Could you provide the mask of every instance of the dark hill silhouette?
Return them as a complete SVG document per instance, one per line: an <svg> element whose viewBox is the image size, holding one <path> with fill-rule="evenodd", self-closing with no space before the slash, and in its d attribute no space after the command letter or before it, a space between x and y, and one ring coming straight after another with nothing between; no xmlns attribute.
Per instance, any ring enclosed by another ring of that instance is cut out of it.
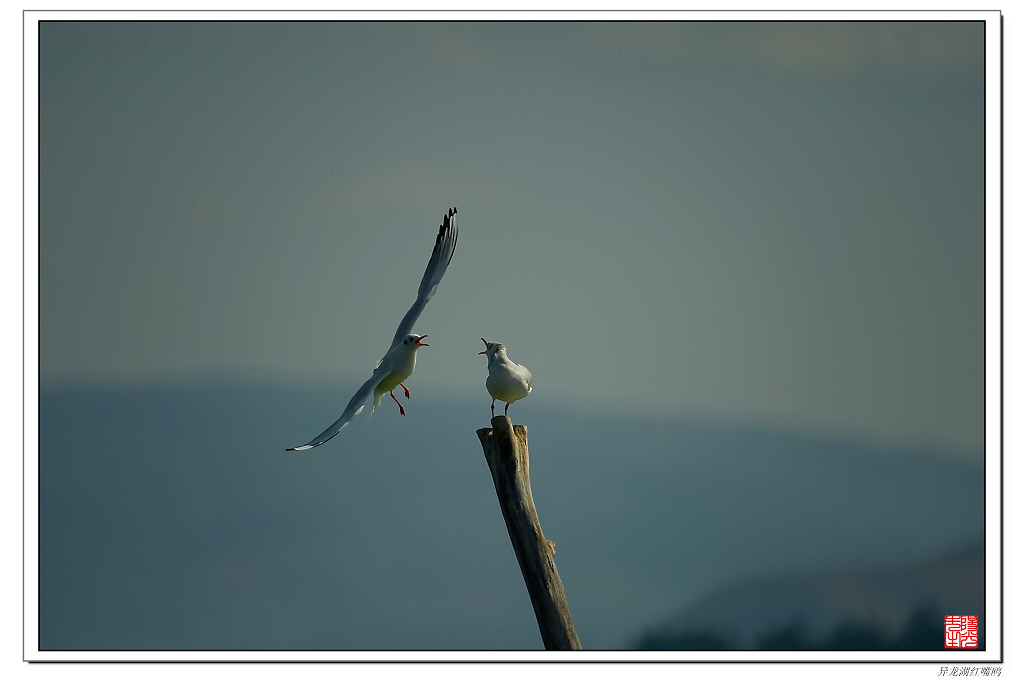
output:
<svg viewBox="0 0 1024 682"><path fill-rule="evenodd" d="M944 614L978 614L983 648L984 620L984 546L972 545L922 561L865 570L796 573L746 581L717 591L661 625L648 630L633 643L636 648L686 650L758 649L771 650L921 650L944 649Z"/></svg>

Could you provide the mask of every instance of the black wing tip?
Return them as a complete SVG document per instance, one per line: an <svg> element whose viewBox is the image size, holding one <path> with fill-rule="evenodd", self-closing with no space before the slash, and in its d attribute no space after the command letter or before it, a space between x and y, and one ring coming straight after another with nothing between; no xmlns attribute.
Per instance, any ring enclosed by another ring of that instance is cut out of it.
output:
<svg viewBox="0 0 1024 682"><path fill-rule="evenodd" d="M294 448L289 448L285 451L307 450L318 447L326 443L335 437L343 429L349 424L347 422L331 435L319 441L312 441L303 446L301 446Z"/></svg>
<svg viewBox="0 0 1024 682"><path fill-rule="evenodd" d="M435 245L435 246L445 237L452 227L452 218L457 215L457 208L449 208L448 213L444 215L441 225L439 227L439 231Z"/></svg>
<svg viewBox="0 0 1024 682"><path fill-rule="evenodd" d="M441 225L442 228L450 226L451 218L457 215L457 208L449 208L448 213L443 216L443 221Z"/></svg>
<svg viewBox="0 0 1024 682"><path fill-rule="evenodd" d="M294 447L286 448L285 452L292 451L301 451L310 450L319 446L327 442L330 438L323 441L314 443L312 442L302 446L298 446Z"/></svg>

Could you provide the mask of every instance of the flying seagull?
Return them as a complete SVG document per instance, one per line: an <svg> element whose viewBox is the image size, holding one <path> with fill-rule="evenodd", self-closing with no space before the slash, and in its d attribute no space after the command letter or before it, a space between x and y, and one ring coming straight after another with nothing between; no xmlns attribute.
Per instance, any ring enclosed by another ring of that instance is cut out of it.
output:
<svg viewBox="0 0 1024 682"><path fill-rule="evenodd" d="M290 451L307 450L321 445L331 439L357 415L362 411L364 404L372 392L374 400L371 413L378 407L384 394L388 392L398 405L402 416L406 412L392 391L402 385L406 398L410 397L410 393L403 383L414 371L416 360L416 353L419 347L429 345L422 341L427 335L412 334L412 329L427 303L433 296L450 262L456 245L458 233L457 220L457 209L452 208L443 218L432 253L419 287L417 298L400 323L388 351L378 363L370 378L359 388L337 420L323 432L305 445L286 449Z"/></svg>
<svg viewBox="0 0 1024 682"><path fill-rule="evenodd" d="M488 365L488 376L485 385L492 398L491 412L494 417L494 400L506 401L505 412L506 417L510 404L529 395L532 391L532 375L526 367L512 362L507 356L505 346L500 343L493 343L481 338L487 348L479 353L487 355Z"/></svg>

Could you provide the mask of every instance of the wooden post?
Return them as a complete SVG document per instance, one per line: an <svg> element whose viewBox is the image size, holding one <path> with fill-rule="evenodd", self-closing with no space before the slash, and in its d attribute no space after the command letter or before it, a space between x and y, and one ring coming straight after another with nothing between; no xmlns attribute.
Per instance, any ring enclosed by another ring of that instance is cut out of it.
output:
<svg viewBox="0 0 1024 682"><path fill-rule="evenodd" d="M550 650L580 650L581 646L573 626L563 587L554 562L555 544L543 536L530 487L527 430L523 425L513 425L507 416L498 416L491 419L491 427L477 430L494 483L500 507L534 608L545 649Z"/></svg>

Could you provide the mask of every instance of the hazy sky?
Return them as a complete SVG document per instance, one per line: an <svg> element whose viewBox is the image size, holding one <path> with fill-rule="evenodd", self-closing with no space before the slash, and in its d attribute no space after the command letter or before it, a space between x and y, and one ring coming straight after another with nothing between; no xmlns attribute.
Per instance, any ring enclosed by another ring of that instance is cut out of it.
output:
<svg viewBox="0 0 1024 682"><path fill-rule="evenodd" d="M450 269L415 329L431 338L409 383L415 398L476 396L487 405L481 337L502 342L535 376L531 403L624 414L672 416L833 432L886 441L925 442L977 457L984 446L984 26L980 23L92 23L42 23L40 34L40 377L43 386L232 383L343 387L346 398L325 409L326 427L380 358L415 293L443 212L458 206L461 236Z"/></svg>

